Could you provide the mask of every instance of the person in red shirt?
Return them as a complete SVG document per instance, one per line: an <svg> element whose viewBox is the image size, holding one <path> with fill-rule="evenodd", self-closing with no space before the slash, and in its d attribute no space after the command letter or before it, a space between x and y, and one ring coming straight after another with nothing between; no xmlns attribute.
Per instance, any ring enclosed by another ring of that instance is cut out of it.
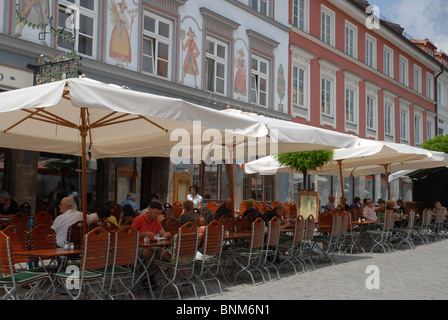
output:
<svg viewBox="0 0 448 320"><path fill-rule="evenodd" d="M158 219L163 210L163 204L157 200L150 202L149 209L146 214L143 214L135 218L134 219L131 226L138 231L140 237L149 237L149 239L153 239L155 235L159 234L161 236L167 239L171 237L170 233L165 231L162 226ZM169 259L169 253L165 250L160 250L160 247L140 247L139 254L142 258L146 260L147 268L149 269L152 267L147 265L155 259L165 260Z"/></svg>

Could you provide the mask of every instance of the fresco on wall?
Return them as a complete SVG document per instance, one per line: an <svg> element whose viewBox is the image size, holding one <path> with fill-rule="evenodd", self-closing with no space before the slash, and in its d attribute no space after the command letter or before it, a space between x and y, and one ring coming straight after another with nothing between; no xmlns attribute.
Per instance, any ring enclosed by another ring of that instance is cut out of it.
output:
<svg viewBox="0 0 448 320"><path fill-rule="evenodd" d="M280 101L278 105L278 111L281 112L287 112L287 110L284 110L283 100L285 96L286 87L286 83L283 66L284 65L280 64L278 69L277 82L277 91Z"/></svg>
<svg viewBox="0 0 448 320"><path fill-rule="evenodd" d="M132 63L133 47L133 41L138 41L132 38L134 23L139 11L138 7L130 8L126 0L116 1L110 0L108 8L110 15L110 23L113 27L109 40L109 58L113 60L116 66L127 68ZM134 1L135 6L137 5Z"/></svg>
<svg viewBox="0 0 448 320"><path fill-rule="evenodd" d="M247 65L245 57L244 49L240 49L236 51L234 65L236 69L235 78L235 90L234 88L235 98L238 100L246 102L247 98Z"/></svg>
<svg viewBox="0 0 448 320"><path fill-rule="evenodd" d="M50 4L49 0L18 0L17 12L18 14L15 25L15 37L22 38L35 42L39 37L39 33L44 33L46 27L49 23L50 19ZM40 43L45 46L49 45L44 39L40 39Z"/></svg>
<svg viewBox="0 0 448 320"><path fill-rule="evenodd" d="M183 84L186 76L189 75L193 76L194 80L194 87L198 88L197 82L197 78L200 73L198 65L198 58L200 55L200 51L196 42L196 35L192 28L190 27L187 32L185 30L181 30L182 52L182 58L183 62L182 69L182 78L180 83Z"/></svg>

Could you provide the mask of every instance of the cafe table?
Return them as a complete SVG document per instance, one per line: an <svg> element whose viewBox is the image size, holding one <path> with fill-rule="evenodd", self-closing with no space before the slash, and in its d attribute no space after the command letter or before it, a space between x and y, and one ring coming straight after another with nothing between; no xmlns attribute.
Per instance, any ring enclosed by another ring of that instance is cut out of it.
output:
<svg viewBox="0 0 448 320"><path fill-rule="evenodd" d="M48 291L55 288L54 280L52 274L55 272L50 269L47 269L43 260L53 260L61 257L63 258L59 265L58 269L55 273L59 272L63 265L65 265L65 262L68 256L81 254L84 251L80 248L71 249L59 248L47 248L45 249L23 250L18 251L14 251L14 255L25 256L32 258L38 258L40 263L42 266L45 272L49 274L48 278L51 282L51 286L46 290L43 296L47 296L46 295ZM53 292L53 300L54 298L54 290Z"/></svg>

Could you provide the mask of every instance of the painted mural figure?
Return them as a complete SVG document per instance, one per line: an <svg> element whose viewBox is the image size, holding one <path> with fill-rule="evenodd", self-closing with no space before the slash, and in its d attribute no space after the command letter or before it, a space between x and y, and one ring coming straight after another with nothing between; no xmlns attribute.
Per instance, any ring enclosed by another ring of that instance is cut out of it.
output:
<svg viewBox="0 0 448 320"><path fill-rule="evenodd" d="M50 7L49 0L18 0L18 12L20 16L26 20L20 22L20 18L17 19L16 24L18 29L15 35L17 37L21 37L24 28L27 22L28 22L34 25L45 25L49 24L50 16L49 17ZM41 40L42 45L48 46L45 40ZM41 32L44 32L44 29L40 29Z"/></svg>
<svg viewBox="0 0 448 320"><path fill-rule="evenodd" d="M132 26L134 22L134 15L131 16L132 19L130 24L125 12L128 7L125 0L123 0L118 4L112 0L109 5L109 9L111 12L111 21L114 28L111 35L109 47L109 56L116 61L115 65L123 67L128 64L132 62L132 52L130 39L130 35L132 31Z"/></svg>
<svg viewBox="0 0 448 320"><path fill-rule="evenodd" d="M247 69L246 64L244 57L244 51L241 49L237 51L237 56L235 59L235 65L237 69L237 71L235 77L235 88L234 92L238 95L237 99L239 100L243 100L247 93L246 86Z"/></svg>
<svg viewBox="0 0 448 320"><path fill-rule="evenodd" d="M186 74L194 75L194 81L196 89L197 85L196 79L199 74L199 70L197 62L197 58L200 54L200 52L195 41L195 34L190 27L187 34L188 38L184 43L182 38L182 50L186 52L186 56L184 60L182 71L182 79L181 83L183 83L185 78Z"/></svg>

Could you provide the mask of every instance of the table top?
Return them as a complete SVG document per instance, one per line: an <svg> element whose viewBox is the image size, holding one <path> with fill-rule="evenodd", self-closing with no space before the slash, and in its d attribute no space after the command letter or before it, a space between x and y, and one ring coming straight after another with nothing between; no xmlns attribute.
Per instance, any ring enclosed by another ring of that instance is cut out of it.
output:
<svg viewBox="0 0 448 320"><path fill-rule="evenodd" d="M82 253L82 249L72 249L56 248L52 248L50 249L40 249L32 250L14 251L14 254L24 256L29 256L40 257L38 256L52 257L65 256L74 254L78 254Z"/></svg>
<svg viewBox="0 0 448 320"><path fill-rule="evenodd" d="M174 238L159 240L161 241L155 241L151 240L147 243L145 245L144 238L143 236L139 241L139 246L142 247L155 247L160 246L171 245L172 243L172 239Z"/></svg>

